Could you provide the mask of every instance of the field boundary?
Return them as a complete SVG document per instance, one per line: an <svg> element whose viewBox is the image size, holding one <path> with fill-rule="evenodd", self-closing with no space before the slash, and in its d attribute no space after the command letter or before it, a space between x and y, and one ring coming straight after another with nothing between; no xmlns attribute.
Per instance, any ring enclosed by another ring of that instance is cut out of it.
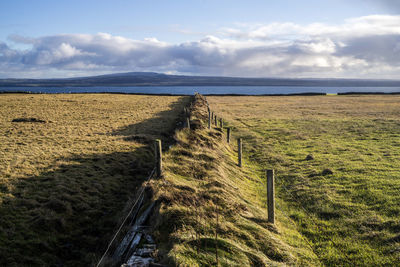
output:
<svg viewBox="0 0 400 267"><path fill-rule="evenodd" d="M110 240L105 251L97 263L95 267L104 266L109 266L124 265L131 266L131 264L141 264L145 263L149 264L155 262L151 254L156 250L156 244L148 231L146 223L153 212L156 203L151 198L152 193L147 193L148 185L152 181L163 177L162 164L162 147L160 139L156 139L154 143L154 167L150 173L136 192L134 200L129 210ZM190 128L190 116L194 99L193 95L188 106L183 107L183 113L184 121L174 130L176 131L182 128ZM132 94L135 95L149 95L147 94ZM170 96L168 93L161 96ZM127 232L121 237L122 232ZM138 248L140 243L143 248ZM116 240L121 240L117 244ZM146 244L143 245L143 239Z"/></svg>

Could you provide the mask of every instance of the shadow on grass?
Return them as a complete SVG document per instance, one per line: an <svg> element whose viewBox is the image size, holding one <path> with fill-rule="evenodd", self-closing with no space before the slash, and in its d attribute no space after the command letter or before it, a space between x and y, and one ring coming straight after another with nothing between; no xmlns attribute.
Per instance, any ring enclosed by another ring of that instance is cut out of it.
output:
<svg viewBox="0 0 400 267"><path fill-rule="evenodd" d="M112 135L118 136L122 136L126 141L134 141L147 144L151 143L152 146L155 139L161 139L163 142L163 146L167 147L173 143L173 136L176 128L183 127L184 123L183 122L184 118L183 107L190 103L190 97L184 97L178 101L171 104L170 109L159 113L155 116L145 121L138 123L129 125L116 131L112 132ZM172 118L176 117L177 109L178 111L182 110L177 119L173 122L167 118Z"/></svg>
<svg viewBox="0 0 400 267"><path fill-rule="evenodd" d="M130 152L118 152L106 154L100 153L59 159L63 164L49 171L45 171L36 176L18 178L9 192L7 188L0 188L1 199L0 206L0 266L89 266L96 260L106 247L124 212L127 201L134 196L135 189L140 186L153 167L153 139L160 138L166 146L172 143L174 130L182 119L183 107L189 103L189 97L183 97L171 105L169 110L158 113L152 118L139 123L130 125L110 134L120 136L127 140L131 140L142 145L137 146Z"/></svg>

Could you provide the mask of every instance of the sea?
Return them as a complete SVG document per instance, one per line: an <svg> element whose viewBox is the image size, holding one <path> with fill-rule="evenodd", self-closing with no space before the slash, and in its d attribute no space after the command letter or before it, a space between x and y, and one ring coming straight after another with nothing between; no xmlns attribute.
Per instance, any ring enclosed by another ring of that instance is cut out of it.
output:
<svg viewBox="0 0 400 267"><path fill-rule="evenodd" d="M400 87L314 87L292 86L145 86L123 87L105 87L97 86L95 87L0 87L0 92L18 92L41 93L109 93L154 94L188 95L192 95L196 92L205 95L215 94L220 95L228 94L229 95L264 95L287 94L325 93L327 94L350 93L400 93Z"/></svg>

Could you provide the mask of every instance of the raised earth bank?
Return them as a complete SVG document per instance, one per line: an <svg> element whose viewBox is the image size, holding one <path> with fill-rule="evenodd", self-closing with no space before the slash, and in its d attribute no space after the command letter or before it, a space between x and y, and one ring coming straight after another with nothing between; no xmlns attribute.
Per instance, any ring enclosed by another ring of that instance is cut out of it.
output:
<svg viewBox="0 0 400 267"><path fill-rule="evenodd" d="M277 213L277 223L273 225L267 222L266 200L265 193L266 189L261 169L247 163L241 168L237 166L237 155L235 149L235 134L231 139L231 144L227 143L225 130L215 124L208 130L208 103L204 97L197 95L190 109L190 128L184 128L175 132L176 144L163 154L163 173L161 177L151 180L146 184L147 202L142 209L142 214L149 206L154 205L152 214L148 218L146 231L151 234L157 247L152 256L159 264L171 266L265 266L274 265L278 266L291 265L316 266L321 264L307 242L296 229L296 225L279 211Z"/></svg>

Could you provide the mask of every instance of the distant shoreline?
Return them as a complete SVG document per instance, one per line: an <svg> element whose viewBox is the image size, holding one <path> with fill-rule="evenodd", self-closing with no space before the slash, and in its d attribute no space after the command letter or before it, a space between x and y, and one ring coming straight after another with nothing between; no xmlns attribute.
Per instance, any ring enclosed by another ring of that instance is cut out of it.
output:
<svg viewBox="0 0 400 267"><path fill-rule="evenodd" d="M315 96L338 95L400 95L400 92L346 92L333 94L325 93L303 92L305 93L298 93L276 94L232 94L226 93L228 94L201 94L207 96ZM118 92L60 92L43 92L21 91L1 91L0 89L0 94L114 94L135 95L139 95L162 96L187 96L192 94L183 94L161 93L140 93Z"/></svg>
<svg viewBox="0 0 400 267"><path fill-rule="evenodd" d="M138 86L143 87L162 86L166 87L185 86L227 86L231 87L248 86L264 86L319 87L400 87L400 80L384 79L360 79L338 78L253 78L235 77L213 76L197 76L175 75L169 75L160 73L144 72L130 72L128 73L117 73L105 75L83 77L47 79L30 79L8 78L0 79L0 87L58 87L98 87L102 86L119 87L129 87Z"/></svg>

